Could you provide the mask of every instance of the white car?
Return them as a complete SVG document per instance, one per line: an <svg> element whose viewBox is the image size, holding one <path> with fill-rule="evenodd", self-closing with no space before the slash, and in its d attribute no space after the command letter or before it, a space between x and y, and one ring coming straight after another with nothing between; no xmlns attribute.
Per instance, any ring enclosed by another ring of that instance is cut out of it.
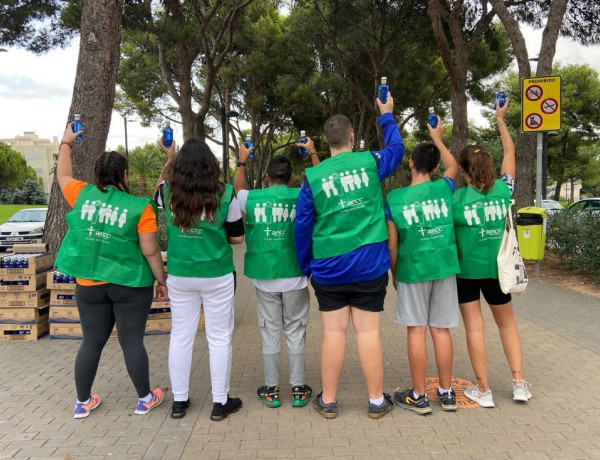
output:
<svg viewBox="0 0 600 460"><path fill-rule="evenodd" d="M19 211L10 218L4 224L0 225L0 252L4 252L9 248L16 244L41 243L43 234L47 211L47 208L26 208Z"/></svg>

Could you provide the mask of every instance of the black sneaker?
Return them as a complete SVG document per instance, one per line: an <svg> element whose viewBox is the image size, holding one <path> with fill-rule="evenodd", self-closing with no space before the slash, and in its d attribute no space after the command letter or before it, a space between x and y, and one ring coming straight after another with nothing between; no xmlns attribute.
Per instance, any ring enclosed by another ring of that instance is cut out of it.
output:
<svg viewBox="0 0 600 460"><path fill-rule="evenodd" d="M376 405L369 402L368 411L368 417L372 419L378 419L384 416L394 408L390 394L383 393L384 400L381 405Z"/></svg>
<svg viewBox="0 0 600 460"><path fill-rule="evenodd" d="M442 405L442 409L446 411L456 411L457 409L456 400L456 396L455 392L451 389L448 393L440 393L439 388L437 390L437 396Z"/></svg>
<svg viewBox="0 0 600 460"><path fill-rule="evenodd" d="M189 398L185 401L174 401L172 406L171 413L171 418L175 419L179 419L183 418L186 414L186 410L190 405L190 400Z"/></svg>
<svg viewBox="0 0 600 460"><path fill-rule="evenodd" d="M313 406L317 412L324 417L330 419L337 417L337 402L330 403L326 404L322 402L322 391L317 397L313 399Z"/></svg>
<svg viewBox="0 0 600 460"><path fill-rule="evenodd" d="M225 419L229 415L238 411L242 407L242 403L241 399L237 398L232 398L228 396L226 404L217 403L213 403L213 407L210 419L214 421L220 421Z"/></svg>
<svg viewBox="0 0 600 460"><path fill-rule="evenodd" d="M306 406L312 397L313 394L312 389L309 385L301 385L292 387L293 407L302 407Z"/></svg>
<svg viewBox="0 0 600 460"><path fill-rule="evenodd" d="M279 397L279 392L280 390L279 385L269 387L267 386L262 386L257 389L257 399L262 402L266 406L272 408L278 407L281 405Z"/></svg>
<svg viewBox="0 0 600 460"><path fill-rule="evenodd" d="M397 390L394 394L393 398L393 402L400 407L407 409L416 413L422 415L428 414L432 412L426 393L415 400L412 389L408 389L401 392Z"/></svg>

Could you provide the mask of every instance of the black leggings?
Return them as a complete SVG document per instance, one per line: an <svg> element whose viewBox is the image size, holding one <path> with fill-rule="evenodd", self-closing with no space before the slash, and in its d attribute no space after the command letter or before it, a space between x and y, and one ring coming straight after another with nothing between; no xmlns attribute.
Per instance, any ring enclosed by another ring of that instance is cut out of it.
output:
<svg viewBox="0 0 600 460"><path fill-rule="evenodd" d="M83 332L83 339L75 361L75 381L78 401L84 401L89 398L98 367L102 351L116 322L118 333L118 339L122 349L127 370L140 398L147 396L150 392L148 356L143 341L146 322L153 296L153 287L136 288L113 284L104 284L95 286L76 286L76 300Z"/></svg>

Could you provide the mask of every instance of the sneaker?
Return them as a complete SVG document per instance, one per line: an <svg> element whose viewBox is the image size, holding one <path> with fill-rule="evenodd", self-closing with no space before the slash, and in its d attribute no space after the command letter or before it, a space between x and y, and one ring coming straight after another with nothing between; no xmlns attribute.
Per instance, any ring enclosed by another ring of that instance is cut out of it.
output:
<svg viewBox="0 0 600 460"><path fill-rule="evenodd" d="M226 404L217 403L213 403L213 407L210 419L214 421L220 421L225 419L229 415L236 412L241 408L243 404L241 399L237 398L232 398L228 396Z"/></svg>
<svg viewBox="0 0 600 460"><path fill-rule="evenodd" d="M439 387L437 390L437 396L442 405L442 409L446 411L457 411L456 398L456 394L452 388L448 393L440 393Z"/></svg>
<svg viewBox="0 0 600 460"><path fill-rule="evenodd" d="M384 400L382 404L378 405L373 404L369 401L368 410L368 417L372 419L378 419L384 416L393 409L394 405L393 405L391 397L389 394L383 393Z"/></svg>
<svg viewBox="0 0 600 460"><path fill-rule="evenodd" d="M415 400L412 389L407 389L401 392L397 391L394 393L393 402L400 407L414 412L420 415L424 415L432 412L426 393Z"/></svg>
<svg viewBox="0 0 600 460"><path fill-rule="evenodd" d="M329 403L325 404L322 400L322 391L312 402L313 406L317 412L324 417L330 419L337 417L337 402Z"/></svg>
<svg viewBox="0 0 600 460"><path fill-rule="evenodd" d="M533 397L528 388L531 384L523 380L522 383L517 383L517 381L513 381L513 400L517 401L526 402Z"/></svg>
<svg viewBox="0 0 600 460"><path fill-rule="evenodd" d="M74 413L73 417L76 419L79 419L88 417L89 413L93 410L98 407L101 402L99 395L93 393L90 397L89 402L85 403L78 403L76 400L74 407Z"/></svg>
<svg viewBox="0 0 600 460"><path fill-rule="evenodd" d="M171 412L171 418L175 419L179 419L183 418L186 414L186 410L190 405L190 400L189 398L185 401L173 401Z"/></svg>
<svg viewBox="0 0 600 460"><path fill-rule="evenodd" d="M137 415L142 415L146 414L153 409L158 406L163 402L164 395L163 390L158 387L151 391L153 397L151 401L147 403L140 400L139 399L138 404L134 412Z"/></svg>
<svg viewBox="0 0 600 460"><path fill-rule="evenodd" d="M293 407L302 407L306 406L311 399L313 394L311 386L305 385L297 386L292 387Z"/></svg>
<svg viewBox="0 0 600 460"><path fill-rule="evenodd" d="M257 389L256 395L257 399L263 403L266 407L273 408L280 407L281 403L279 399L279 393L280 389L278 384L275 386L262 386Z"/></svg>
<svg viewBox="0 0 600 460"><path fill-rule="evenodd" d="M478 403L482 407L495 407L493 400L491 389L489 389L485 392L481 392L479 386L475 385L476 386L468 387L464 391L465 396L471 400Z"/></svg>

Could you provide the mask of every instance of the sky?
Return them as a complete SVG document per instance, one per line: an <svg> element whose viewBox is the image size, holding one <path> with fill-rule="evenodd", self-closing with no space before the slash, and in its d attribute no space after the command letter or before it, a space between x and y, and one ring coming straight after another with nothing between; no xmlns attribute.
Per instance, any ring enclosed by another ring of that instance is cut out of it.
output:
<svg viewBox="0 0 600 460"><path fill-rule="evenodd" d="M18 48L4 47L9 52L0 52L0 138L13 138L27 131L33 131L41 138L52 139L55 135L60 139L67 121L74 81L78 54L79 42L76 38L67 49L56 49L42 55L36 55ZM584 47L567 38L559 38L554 62L564 64L589 64L600 72L600 46ZM154 142L160 135L160 127L156 126L145 128L138 122L128 122L128 145L130 149L148 142ZM120 114L114 111L106 147L112 149L125 144L124 133L124 120ZM533 57L538 55L543 31L524 28L529 55ZM479 124L487 123L479 114L480 107L474 103L469 103L469 118ZM173 128L176 142L182 144L182 129L176 124ZM531 67L535 70L535 61ZM85 114L81 117L85 122ZM402 95L395 95L396 99Z"/></svg>

